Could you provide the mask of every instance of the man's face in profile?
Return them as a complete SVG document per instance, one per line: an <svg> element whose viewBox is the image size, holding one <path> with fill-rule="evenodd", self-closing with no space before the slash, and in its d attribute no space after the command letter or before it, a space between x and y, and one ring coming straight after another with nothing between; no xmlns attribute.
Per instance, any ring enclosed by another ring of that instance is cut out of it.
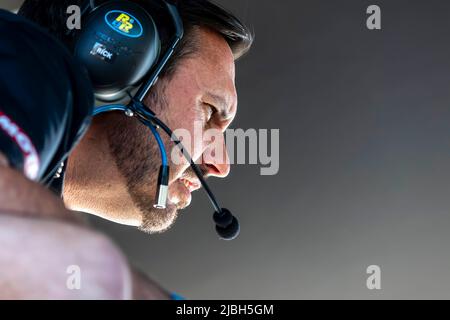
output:
<svg viewBox="0 0 450 320"><path fill-rule="evenodd" d="M199 164L204 176L226 177L230 169L223 134L217 135L208 141L205 137L208 131L223 132L230 125L236 113L237 97L235 86L235 69L233 53L225 40L218 34L207 29L198 28L193 30L199 49L193 54L179 61L171 78L159 80L157 99L147 98L145 102L173 131L181 130L190 134L190 145L185 145L191 154L194 161ZM191 193L202 187L186 160L173 161L171 156L174 145L168 138L164 139L169 159L170 171L169 190L167 208L162 210L153 208L157 184L157 177L160 164L159 151L149 130L135 119L119 115L114 116L115 125L108 128L108 141L115 164L123 179L120 183L124 183L134 206L140 213L140 228L147 232L160 232L169 228L176 218L178 210L187 207L191 201ZM220 153L213 157L207 156L215 153L213 146L221 145ZM189 143L185 138L185 144Z"/></svg>

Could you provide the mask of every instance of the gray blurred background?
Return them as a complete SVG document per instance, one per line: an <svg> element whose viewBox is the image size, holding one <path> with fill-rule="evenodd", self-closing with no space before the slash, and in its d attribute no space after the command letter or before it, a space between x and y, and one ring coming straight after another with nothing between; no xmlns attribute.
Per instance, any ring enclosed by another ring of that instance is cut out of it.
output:
<svg viewBox="0 0 450 320"><path fill-rule="evenodd" d="M150 236L133 229L94 218L94 224L109 234L124 251L130 260L163 285L190 298L228 299L331 299L450 298L450 2L445 0L398 1L332 0L289 0L279 1L257 0L221 0L221 4L235 12L255 29L256 39L252 52L237 63L237 82L240 108L233 128L280 128L280 170L277 176L259 176L260 167L256 165L235 165L227 180L210 180L223 205L240 217L242 231L238 240L227 242L217 240L211 221L211 208L205 195L197 191L190 209L183 212L176 225L165 234ZM371 31L366 28L366 8L372 4L380 5L382 12L382 31ZM366 267L378 264L381 268L381 290L367 290ZM0 1L2 7L15 8L20 1Z"/></svg>

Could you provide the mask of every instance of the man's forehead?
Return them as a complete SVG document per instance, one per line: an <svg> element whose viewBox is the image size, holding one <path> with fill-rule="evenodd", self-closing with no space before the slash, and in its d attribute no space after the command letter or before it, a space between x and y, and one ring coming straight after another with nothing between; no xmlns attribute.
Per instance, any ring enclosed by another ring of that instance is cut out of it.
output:
<svg viewBox="0 0 450 320"><path fill-rule="evenodd" d="M225 39L218 33L205 28L196 28L196 34L192 38L196 43L196 52L180 62L178 69L178 74L182 80L184 85L190 87L194 87L201 90L202 100L215 106L223 114L223 118L230 119L236 114L237 101L237 97L235 85L235 68L234 57L231 49Z"/></svg>
<svg viewBox="0 0 450 320"><path fill-rule="evenodd" d="M198 49L197 55L201 56L203 61L213 64L219 68L225 69L232 74L234 79L234 69L235 65L234 60L234 56L232 51L226 40L218 33L210 29L202 27L199 27L194 30L195 35L198 46L197 51Z"/></svg>

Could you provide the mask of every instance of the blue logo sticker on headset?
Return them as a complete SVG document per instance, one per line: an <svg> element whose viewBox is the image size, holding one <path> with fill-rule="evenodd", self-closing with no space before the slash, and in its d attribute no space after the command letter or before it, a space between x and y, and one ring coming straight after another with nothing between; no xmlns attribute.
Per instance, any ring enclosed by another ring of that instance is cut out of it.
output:
<svg viewBox="0 0 450 320"><path fill-rule="evenodd" d="M105 21L108 25L110 27L115 31L121 34L132 38L136 38L140 37L143 33L143 28L141 24L135 17L130 14L123 11L117 10L113 10L108 12L105 16Z"/></svg>

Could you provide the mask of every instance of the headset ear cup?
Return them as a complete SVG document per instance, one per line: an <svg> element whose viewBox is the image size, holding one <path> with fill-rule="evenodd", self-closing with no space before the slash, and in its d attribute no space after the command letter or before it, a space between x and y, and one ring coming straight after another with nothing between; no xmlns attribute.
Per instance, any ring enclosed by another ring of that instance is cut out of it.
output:
<svg viewBox="0 0 450 320"><path fill-rule="evenodd" d="M85 23L75 39L74 54L78 61L86 67L92 82L97 99L107 101L118 100L126 94L126 90L139 85L145 76L156 62L160 54L161 44L156 24L150 15L141 7L135 3L127 1L112 1L98 7L88 15Z"/></svg>

